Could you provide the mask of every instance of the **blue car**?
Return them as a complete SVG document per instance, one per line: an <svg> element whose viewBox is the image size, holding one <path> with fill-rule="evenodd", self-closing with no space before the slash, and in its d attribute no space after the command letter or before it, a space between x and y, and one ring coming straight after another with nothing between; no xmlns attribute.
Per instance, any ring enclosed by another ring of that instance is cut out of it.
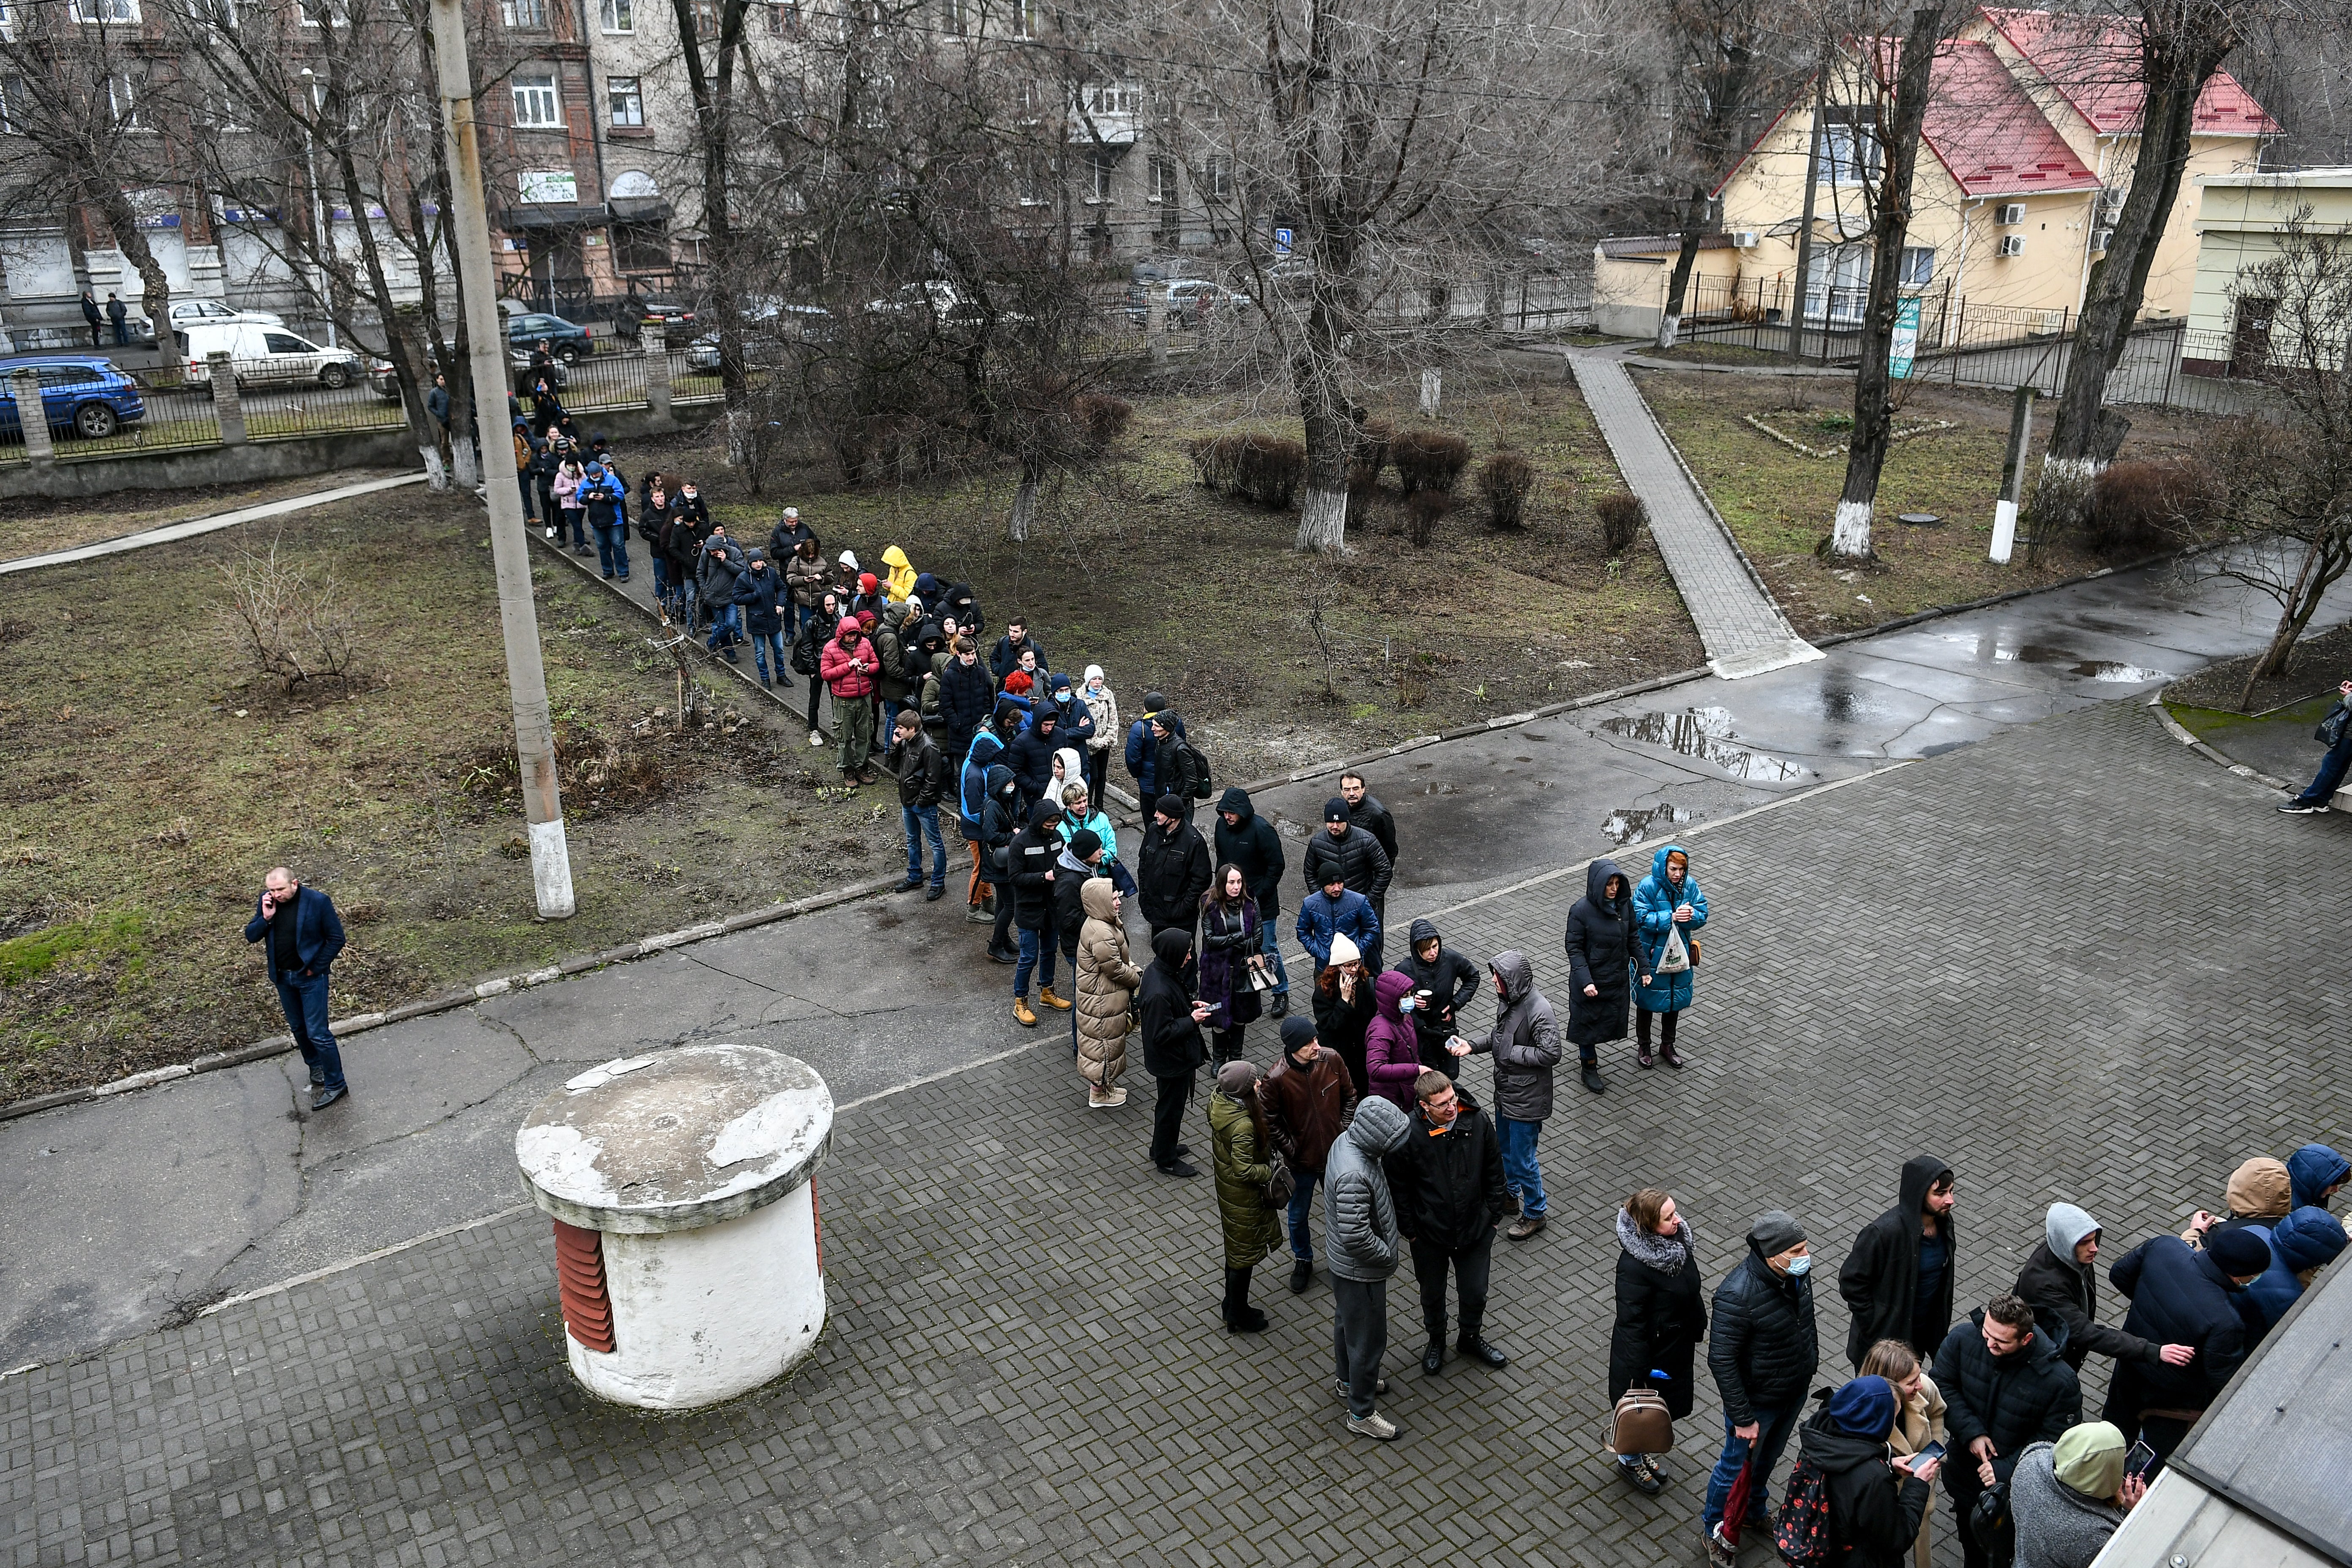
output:
<svg viewBox="0 0 2352 1568"><path fill-rule="evenodd" d="M142 420L145 409L136 383L106 358L99 355L0 357L0 432L16 432L20 422L13 390L15 372L32 368L38 376L47 420L53 430L69 428L85 438L102 439L115 436L122 426Z"/></svg>

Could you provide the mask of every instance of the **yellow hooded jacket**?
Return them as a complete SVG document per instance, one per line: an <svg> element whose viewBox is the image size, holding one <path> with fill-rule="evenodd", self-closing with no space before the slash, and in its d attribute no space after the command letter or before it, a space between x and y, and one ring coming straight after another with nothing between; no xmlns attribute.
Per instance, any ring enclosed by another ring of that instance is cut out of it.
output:
<svg viewBox="0 0 2352 1568"><path fill-rule="evenodd" d="M901 548L894 544L887 547L883 553L883 562L889 569L884 586L887 600L892 604L902 603L912 594L918 574Z"/></svg>

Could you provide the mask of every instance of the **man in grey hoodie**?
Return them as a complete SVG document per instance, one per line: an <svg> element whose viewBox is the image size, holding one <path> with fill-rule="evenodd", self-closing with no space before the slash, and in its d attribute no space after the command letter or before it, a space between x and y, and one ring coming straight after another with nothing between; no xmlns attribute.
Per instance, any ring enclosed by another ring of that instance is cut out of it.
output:
<svg viewBox="0 0 2352 1568"><path fill-rule="evenodd" d="M1492 1054L1495 1063L1495 1111L1508 1186L1519 1200L1520 1216L1505 1234L1512 1241L1525 1240L1545 1228L1548 1207L1537 1151L1538 1136L1553 1108L1553 1072L1562 1055L1561 1037L1552 1005L1535 987L1532 965L1522 952L1515 950L1497 954L1489 966L1497 1000L1497 1020L1485 1037L1468 1042L1457 1036L1447 1047L1457 1054Z"/></svg>
<svg viewBox="0 0 2352 1568"><path fill-rule="evenodd" d="M1339 1394L1349 1405L1348 1431L1379 1440L1394 1440L1400 1428L1377 1412L1374 1396L1386 1388L1379 1373L1387 1331L1386 1284L1401 1260L1402 1237L1382 1161L1403 1145L1411 1131L1410 1118L1393 1101L1374 1095L1360 1101L1346 1131L1333 1145L1326 1161L1326 1241L1335 1303L1335 1357Z"/></svg>

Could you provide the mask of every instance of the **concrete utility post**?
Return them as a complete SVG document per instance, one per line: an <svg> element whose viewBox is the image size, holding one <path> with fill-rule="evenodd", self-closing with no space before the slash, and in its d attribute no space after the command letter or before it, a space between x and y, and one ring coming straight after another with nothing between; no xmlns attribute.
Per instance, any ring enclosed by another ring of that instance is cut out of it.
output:
<svg viewBox="0 0 2352 1568"><path fill-rule="evenodd" d="M453 213L470 353L469 364L489 523L538 912L543 919L569 919L575 908L528 552L511 441L504 438L509 376L504 334L497 314L489 238L462 6L457 0L432 0L436 69L450 169Z"/></svg>
<svg viewBox="0 0 2352 1568"><path fill-rule="evenodd" d="M2038 389L2029 383L2014 389L2011 425L1989 559L1997 563L2007 563L2012 555L2031 435L2032 412Z"/></svg>

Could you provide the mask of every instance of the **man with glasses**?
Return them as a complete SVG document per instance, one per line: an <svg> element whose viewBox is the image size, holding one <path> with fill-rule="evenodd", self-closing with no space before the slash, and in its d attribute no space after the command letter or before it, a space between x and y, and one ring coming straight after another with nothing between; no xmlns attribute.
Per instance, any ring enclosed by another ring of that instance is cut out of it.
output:
<svg viewBox="0 0 2352 1568"><path fill-rule="evenodd" d="M329 1026L329 970L345 945L344 931L331 899L321 890L303 887L287 867L272 868L244 934L249 943L265 942L268 970L295 1041L307 1063L313 1089L312 1110L323 1110L348 1093L338 1047Z"/></svg>

